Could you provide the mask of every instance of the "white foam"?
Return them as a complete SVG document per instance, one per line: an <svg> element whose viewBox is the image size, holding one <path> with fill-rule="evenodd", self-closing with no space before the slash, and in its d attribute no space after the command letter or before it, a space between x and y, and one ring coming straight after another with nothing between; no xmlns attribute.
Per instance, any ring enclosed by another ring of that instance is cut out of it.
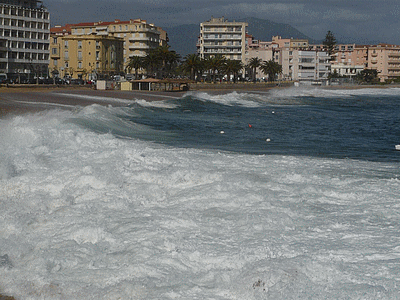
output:
<svg viewBox="0 0 400 300"><path fill-rule="evenodd" d="M78 112L54 111L0 121L0 169L7 175L0 178L0 257L7 255L7 265L0 266L0 285L2 292L20 299L76 299L76 295L86 299L168 299L172 297L184 299L302 299L312 297L327 299L351 298L378 299L396 299L399 249L397 238L400 228L396 209L400 187L397 164L286 156L255 156L190 149L175 149L136 140L117 139L110 134L98 134L68 122L73 117L100 116L104 108L93 106ZM373 176L384 172L385 177Z"/></svg>
<svg viewBox="0 0 400 300"><path fill-rule="evenodd" d="M238 93L235 91L230 93L225 93L214 95L216 94L210 94L203 92L194 92L188 93L188 95L192 95L197 98L204 101L205 100L221 104L230 106L239 105L245 107L258 107L262 104L258 103L260 102L254 101L254 97L250 98L247 93Z"/></svg>
<svg viewBox="0 0 400 300"><path fill-rule="evenodd" d="M270 96L273 98L282 98L305 97L335 98L347 98L355 96L363 96L367 95L376 96L396 96L400 95L400 88L355 88L351 89L311 87L290 87L292 88L274 89L270 89Z"/></svg>

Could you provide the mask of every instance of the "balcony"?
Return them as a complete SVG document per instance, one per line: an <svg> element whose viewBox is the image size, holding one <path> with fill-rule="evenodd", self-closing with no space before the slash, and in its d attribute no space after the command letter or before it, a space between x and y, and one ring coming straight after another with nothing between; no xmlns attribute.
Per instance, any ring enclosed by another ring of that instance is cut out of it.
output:
<svg viewBox="0 0 400 300"><path fill-rule="evenodd" d="M141 50L150 49L150 46L146 45L131 45L130 47L129 45L129 50Z"/></svg>

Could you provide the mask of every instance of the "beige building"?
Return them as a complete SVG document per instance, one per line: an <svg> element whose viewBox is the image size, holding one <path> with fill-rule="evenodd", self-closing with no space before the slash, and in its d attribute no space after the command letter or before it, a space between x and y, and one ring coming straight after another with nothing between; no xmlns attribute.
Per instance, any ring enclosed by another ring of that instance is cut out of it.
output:
<svg viewBox="0 0 400 300"><path fill-rule="evenodd" d="M168 40L167 33L159 27L157 27L153 24L149 23L145 20L137 19L126 21L121 21L117 19L112 22L105 22L83 23L75 24L71 25L71 33L74 35L80 35L95 34L103 36L108 36L122 38L124 42L123 64L125 69L129 61L129 58L133 56L146 56L149 50L157 48L159 46L166 45Z"/></svg>
<svg viewBox="0 0 400 300"><path fill-rule="evenodd" d="M61 78L66 77L85 79L97 79L98 77L115 75L123 71L123 39L115 37L94 34L80 35L70 35L70 27L57 27L52 33L50 48L51 53L49 69L53 76L57 76Z"/></svg>
<svg viewBox="0 0 400 300"><path fill-rule="evenodd" d="M400 77L400 46L396 45L382 44L374 45L368 47L368 62L367 69L377 70L379 79L383 82L388 80L395 79Z"/></svg>
<svg viewBox="0 0 400 300"><path fill-rule="evenodd" d="M38 5L43 1L29 0L8 0L0 2L0 73L7 73L10 78L15 80L23 77L44 76L48 74L50 27L50 16L48 10L42 5Z"/></svg>
<svg viewBox="0 0 400 300"><path fill-rule="evenodd" d="M246 28L247 28L248 24L244 22L231 22L222 17L223 18L212 18L208 21L200 24L200 32L199 45L198 43L200 57L204 59L219 54L223 55L225 58L233 60L239 60L245 63Z"/></svg>
<svg viewBox="0 0 400 300"><path fill-rule="evenodd" d="M298 39L283 39L278 36L272 38L272 41L267 42L263 42L253 39L252 36L247 36L247 43L245 60L247 65L251 58L257 57L265 61L273 60L282 66L282 73L280 79L287 80L293 80L311 84L312 83L327 81L330 70L329 54L321 49L311 49L308 40ZM260 79L265 77L261 70L257 70L256 78Z"/></svg>
<svg viewBox="0 0 400 300"><path fill-rule="evenodd" d="M168 37L166 32L161 28L140 19L131 20L126 21L115 20L111 22L93 22L73 24L67 24L65 27L57 26L51 29L52 36L66 36L70 35L82 37L86 37L91 35L95 35L103 38L108 37L123 40L123 56L120 64L123 72L124 71L129 62L130 57L137 56L146 56L149 50L157 48L159 46L167 45Z"/></svg>

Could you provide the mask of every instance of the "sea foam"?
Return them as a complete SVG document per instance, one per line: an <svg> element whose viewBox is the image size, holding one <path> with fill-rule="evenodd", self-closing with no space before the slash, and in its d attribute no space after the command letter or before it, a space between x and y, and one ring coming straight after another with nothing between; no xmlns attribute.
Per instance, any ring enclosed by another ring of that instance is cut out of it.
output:
<svg viewBox="0 0 400 300"><path fill-rule="evenodd" d="M255 155L191 148L179 148L137 138L120 138L115 128L120 127L126 115L134 113L126 108L102 107L95 105L74 112L52 111L0 120L0 229L0 290L21 299L76 299L77 295L86 299L186 299L340 299L395 299L398 295L399 258L398 235L399 230L398 197L400 190L398 163L283 155ZM138 129L143 135L158 134L144 125Z"/></svg>

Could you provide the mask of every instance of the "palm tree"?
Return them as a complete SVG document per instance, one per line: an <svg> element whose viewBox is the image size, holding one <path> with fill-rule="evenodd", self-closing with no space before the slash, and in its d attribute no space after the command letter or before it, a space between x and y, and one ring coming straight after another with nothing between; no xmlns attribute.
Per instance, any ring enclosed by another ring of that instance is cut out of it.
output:
<svg viewBox="0 0 400 300"><path fill-rule="evenodd" d="M179 54L172 50L170 50L170 46L166 45L167 46L161 46L155 49L154 48L155 59L161 70L160 78L161 77L169 77L171 72L172 71L175 66L176 68L178 61L179 63L180 58Z"/></svg>
<svg viewBox="0 0 400 300"><path fill-rule="evenodd" d="M234 76L234 82L236 82L237 77L238 79L239 72L243 70L244 66L242 62L239 60L234 60L233 63L232 69Z"/></svg>
<svg viewBox="0 0 400 300"><path fill-rule="evenodd" d="M148 53L143 59L143 67L146 69L147 75L148 76L152 77L154 74L154 70L158 67L159 63L159 60L157 54L154 49L153 49L148 52Z"/></svg>
<svg viewBox="0 0 400 300"><path fill-rule="evenodd" d="M184 62L182 64L182 69L185 73L186 72L190 73L190 79L195 80L196 80L196 75L201 69L202 60L201 59L197 54L188 54L185 58Z"/></svg>
<svg viewBox="0 0 400 300"><path fill-rule="evenodd" d="M268 76L268 80L272 82L273 81L275 80L277 74L283 73L282 72L282 66L276 62L271 59L271 60L264 62L260 67L260 68L266 76L267 74Z"/></svg>
<svg viewBox="0 0 400 300"><path fill-rule="evenodd" d="M224 64L223 69L227 76L227 80L230 81L230 75L233 74L234 76L234 81L233 79L234 83L236 80L235 80L238 73L242 70L243 66L242 62L238 60L233 60L227 59Z"/></svg>
<svg viewBox="0 0 400 300"><path fill-rule="evenodd" d="M140 69L144 67L144 64L143 57L137 56L134 56L130 57L128 64L126 68L127 73L130 73L133 68L135 71L135 79L138 79L138 73Z"/></svg>
<svg viewBox="0 0 400 300"><path fill-rule="evenodd" d="M215 84L216 80L216 73L220 73L221 72L226 59L221 55L216 55L206 59L206 63L207 69L211 71L213 83L214 82Z"/></svg>
<svg viewBox="0 0 400 300"><path fill-rule="evenodd" d="M252 57L247 65L247 67L251 69L252 71L252 78L253 82L256 82L256 69L260 67L262 63L263 62L261 58L255 57L253 59Z"/></svg>

